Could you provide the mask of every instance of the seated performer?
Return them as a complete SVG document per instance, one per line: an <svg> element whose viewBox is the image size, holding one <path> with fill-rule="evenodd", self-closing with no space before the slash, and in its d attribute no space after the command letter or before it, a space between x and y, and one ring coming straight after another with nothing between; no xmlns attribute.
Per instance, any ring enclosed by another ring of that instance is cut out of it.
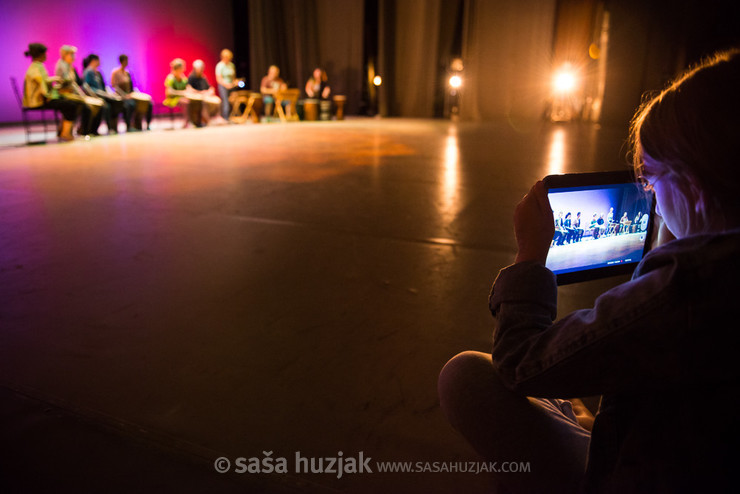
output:
<svg viewBox="0 0 740 494"><path fill-rule="evenodd" d="M555 230L553 238L553 245L563 245L566 238L567 231L564 225L563 213L559 212L557 217L554 221L555 225Z"/></svg>
<svg viewBox="0 0 740 494"><path fill-rule="evenodd" d="M581 226L581 212L577 212L576 218L573 224L573 225L575 229L575 241L579 243L582 239L584 234L584 230Z"/></svg>
<svg viewBox="0 0 740 494"><path fill-rule="evenodd" d="M633 221L631 229L632 232L640 232L640 220L642 216L642 212L638 212Z"/></svg>
<svg viewBox="0 0 740 494"><path fill-rule="evenodd" d="M280 90L287 89L287 84L279 76L280 71L278 67L274 65L271 65L268 70L268 74L261 79L260 90L263 96L263 103L265 106L265 115L268 116L272 114L275 94Z"/></svg>
<svg viewBox="0 0 740 494"><path fill-rule="evenodd" d="M608 223L606 222L604 218L604 214L600 214L598 219L597 222L598 227L600 231L600 236L606 234L608 234Z"/></svg>
<svg viewBox="0 0 740 494"><path fill-rule="evenodd" d="M77 72L73 64L75 60L77 48L69 45L63 45L60 49L60 57L55 66L55 75L60 78L61 84L59 88L60 97L82 102L81 121L78 130L78 134L87 136L92 134L92 124L101 110L104 103L100 98L94 97L87 97L81 87L82 81Z"/></svg>
<svg viewBox="0 0 740 494"><path fill-rule="evenodd" d="M191 121L195 127L202 127L201 117L202 111L202 99L196 94L192 94L188 89L188 78L184 75L185 67L185 61L179 57L170 62L171 71L164 81L166 98L163 103L166 106L173 108L180 106L187 117L183 128L187 127Z"/></svg>
<svg viewBox="0 0 740 494"><path fill-rule="evenodd" d="M315 68L311 77L306 83L305 87L305 91L308 97L308 98L321 99L325 100L329 98L331 90L328 84L328 79L325 71L320 68Z"/></svg>
<svg viewBox="0 0 740 494"><path fill-rule="evenodd" d="M104 118L108 127L108 133L117 133L118 115L123 112L123 101L120 96L107 90L102 75L99 70L100 62L98 55L94 54L90 54L83 61L84 70L83 75L83 87L89 95L101 98L104 102L102 110L95 119L93 119L91 130L93 135L98 135L98 128L101 121Z"/></svg>
<svg viewBox="0 0 740 494"><path fill-rule="evenodd" d="M236 86L236 70L232 61L233 57L233 53L227 49L223 49L220 54L221 61L215 66L215 74L218 90L218 94L221 100L221 116L227 121L231 111L229 100L229 94Z"/></svg>
<svg viewBox="0 0 740 494"><path fill-rule="evenodd" d="M640 220L639 227L641 232L646 232L648 226L649 216L646 212L646 214L644 214Z"/></svg>
<svg viewBox="0 0 740 494"><path fill-rule="evenodd" d="M75 139L72 133L75 119L83 106L82 102L61 98L55 86L61 79L56 76L50 77L44 65L47 57L47 47L39 43L31 43L24 55L30 57L32 61L25 75L23 93L23 106L27 108L46 108L59 111L63 118L59 132L59 140L64 141L71 141Z"/></svg>
<svg viewBox="0 0 740 494"><path fill-rule="evenodd" d="M594 213L592 217L591 221L589 225L589 229L592 230L592 238L594 239L598 239L600 235L600 227L598 218L597 213Z"/></svg>
<svg viewBox="0 0 740 494"><path fill-rule="evenodd" d="M565 217L563 224L564 228L566 229L566 233L565 242L571 244L575 239L575 229L572 224L572 213L568 212Z"/></svg>
<svg viewBox="0 0 740 494"><path fill-rule="evenodd" d="M193 62L193 69L188 77L188 90L202 98L203 102L201 106L201 120L204 125L208 124L212 116L218 115L220 107L222 102L220 98L214 94L215 90L209 83L204 74L205 63L199 59Z"/></svg>
<svg viewBox="0 0 740 494"><path fill-rule="evenodd" d="M124 54L119 56L120 66L113 70L111 74L111 84L115 92L123 98L124 118L126 123L127 131L142 130L142 119L146 118L147 130L149 130L151 124L153 107L150 96L140 92L134 88L132 76L127 69L128 63L128 56Z"/></svg>
<svg viewBox="0 0 740 494"><path fill-rule="evenodd" d="M628 213L626 212L625 211L619 222L618 231L619 234L629 233L629 226L631 222L630 221L628 217Z"/></svg>

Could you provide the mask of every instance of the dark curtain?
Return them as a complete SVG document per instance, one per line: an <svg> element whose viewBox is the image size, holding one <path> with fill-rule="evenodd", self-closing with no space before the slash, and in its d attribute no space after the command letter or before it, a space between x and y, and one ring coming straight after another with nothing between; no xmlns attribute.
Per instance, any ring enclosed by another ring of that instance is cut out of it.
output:
<svg viewBox="0 0 740 494"><path fill-rule="evenodd" d="M462 55L464 66L460 118L478 120L504 116L516 120L529 120L541 118L545 106L551 75L552 42L556 0L502 0L494 2L486 0L379 0L379 66L385 82L380 92L380 114L391 116L420 117L442 116L451 59Z"/></svg>
<svg viewBox="0 0 740 494"><path fill-rule="evenodd" d="M281 76L290 86L302 89L314 69L320 67L326 69L333 94L347 95L346 113L356 113L362 97L363 57L363 22L364 0L245 0L247 5L249 48L250 88L258 89L262 78L270 65L277 65L281 71Z"/></svg>
<svg viewBox="0 0 740 494"><path fill-rule="evenodd" d="M605 93L601 108L602 122L627 122L645 89L654 89L677 70L712 49L737 43L738 5L712 10L695 0L510 0L237 0L246 19L234 19L237 32L248 38L250 87L257 88L270 63L278 65L289 84L302 89L315 66L326 68L334 94L347 95L347 113L356 113L359 108L377 108L384 116L426 117L442 115L451 58L461 55L464 63L463 84L460 93L460 118L482 120L505 117L515 123L541 119L548 105L554 68L563 58L562 49L586 57L589 39L600 26L588 19L605 6L610 15L609 48L605 64ZM377 91L368 89L367 72L369 63L383 79L376 101L361 101L374 97ZM240 32L240 21L247 25Z"/></svg>
<svg viewBox="0 0 740 494"><path fill-rule="evenodd" d="M378 109L383 116L432 117L442 115L451 58L462 55L465 65L461 104L461 118L484 119L505 115L514 118L533 118L541 116L545 104L543 92L550 80L553 28L556 0L502 0L495 2L483 0L378 0L368 4L373 7L377 3L377 26L365 27L365 0L244 0L247 4L250 80L251 88L257 88L269 65L278 65L284 78L291 87L302 88L315 66L326 68L334 94L346 94L348 114L373 105L363 101L368 56L377 55L376 71L383 77L383 83L378 92ZM363 46L365 28L377 29L377 54L367 53Z"/></svg>
<svg viewBox="0 0 740 494"><path fill-rule="evenodd" d="M461 95L461 117L467 119L482 120L501 117L506 117L515 125L541 118L546 106L552 75L552 43L556 0L504 0L497 2L489 2L485 0L466 0L466 6L463 57L465 62L464 83Z"/></svg>
<svg viewBox="0 0 740 494"><path fill-rule="evenodd" d="M318 44L317 0L248 0L249 35L249 53L251 81L251 88L258 88L261 80L270 65L277 65L281 71L281 76L290 87L302 87L313 67L319 65Z"/></svg>

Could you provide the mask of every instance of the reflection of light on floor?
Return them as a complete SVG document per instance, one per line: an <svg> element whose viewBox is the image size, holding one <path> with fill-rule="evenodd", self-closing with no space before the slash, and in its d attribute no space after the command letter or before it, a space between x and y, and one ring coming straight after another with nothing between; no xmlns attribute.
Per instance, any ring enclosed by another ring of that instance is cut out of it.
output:
<svg viewBox="0 0 740 494"><path fill-rule="evenodd" d="M455 218L459 207L458 188L459 152L458 141L455 128L451 127L445 141L443 171L440 202L440 212L445 224L451 223Z"/></svg>
<svg viewBox="0 0 740 494"><path fill-rule="evenodd" d="M565 163L565 130L561 128L554 129L550 143L547 162L547 174L560 174L564 173Z"/></svg>

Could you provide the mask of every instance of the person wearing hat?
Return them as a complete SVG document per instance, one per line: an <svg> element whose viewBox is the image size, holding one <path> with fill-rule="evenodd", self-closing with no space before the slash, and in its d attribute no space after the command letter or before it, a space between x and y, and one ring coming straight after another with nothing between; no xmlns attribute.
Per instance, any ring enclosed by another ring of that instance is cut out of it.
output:
<svg viewBox="0 0 740 494"><path fill-rule="evenodd" d="M83 104L77 101L62 99L56 87L61 80L59 76L49 76L44 64L47 57L47 47L40 43L31 43L24 55L33 59L26 72L24 80L24 87L23 106L27 108L45 108L57 110L61 113L63 118L59 132L59 138L63 141L72 141L74 137L72 131L77 116Z"/></svg>

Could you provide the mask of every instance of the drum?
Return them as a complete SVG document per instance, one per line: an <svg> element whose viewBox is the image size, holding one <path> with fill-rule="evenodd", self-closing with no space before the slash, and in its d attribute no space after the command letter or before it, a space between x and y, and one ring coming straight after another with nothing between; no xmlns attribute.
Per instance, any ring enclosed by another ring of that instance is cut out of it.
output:
<svg viewBox="0 0 740 494"><path fill-rule="evenodd" d="M133 92L129 94L130 98L136 101L136 113L142 114L146 114L152 99L150 95L144 93L138 92Z"/></svg>
<svg viewBox="0 0 740 494"><path fill-rule="evenodd" d="M103 106L104 102L101 98L97 97L89 96L84 96L83 99L86 105L92 109L98 110Z"/></svg>
<svg viewBox="0 0 740 494"><path fill-rule="evenodd" d="M97 89L93 89L94 94L101 98L105 100L114 101L122 101L122 100L121 96L115 93L110 92L103 90Z"/></svg>
<svg viewBox="0 0 740 494"><path fill-rule="evenodd" d="M336 120L344 120L344 105L346 101L346 95L337 95L333 97L333 99L336 106Z"/></svg>
<svg viewBox="0 0 740 494"><path fill-rule="evenodd" d="M204 94L203 99L205 103L213 105L220 106L221 102L221 101L220 97L213 95L205 95Z"/></svg>
<svg viewBox="0 0 740 494"><path fill-rule="evenodd" d="M331 120L331 106L332 104L330 100L320 100L320 120L325 121Z"/></svg>
<svg viewBox="0 0 740 494"><path fill-rule="evenodd" d="M76 93L66 92L60 94L65 99L66 99L82 103L87 106L90 111L91 118L95 117L101 109L104 103L104 102L101 98L85 95L81 95Z"/></svg>
<svg viewBox="0 0 740 494"><path fill-rule="evenodd" d="M214 117L219 114L221 105L221 97L211 94L203 94L203 101L205 106L204 110L210 117Z"/></svg>
<svg viewBox="0 0 740 494"><path fill-rule="evenodd" d="M314 99L305 99L303 107L304 116L304 120L309 121L316 121L318 117L318 100Z"/></svg>
<svg viewBox="0 0 740 494"><path fill-rule="evenodd" d="M150 95L136 91L129 93L129 97L136 102L134 113L134 119L133 126L137 129L142 129L142 121L144 116L148 114L152 99Z"/></svg>

